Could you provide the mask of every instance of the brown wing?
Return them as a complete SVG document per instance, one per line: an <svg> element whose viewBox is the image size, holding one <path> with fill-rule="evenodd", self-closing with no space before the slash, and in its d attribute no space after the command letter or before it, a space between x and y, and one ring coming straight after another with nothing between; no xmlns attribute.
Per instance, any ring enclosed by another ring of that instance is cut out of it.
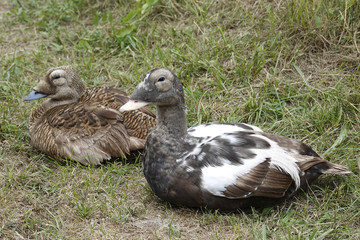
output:
<svg viewBox="0 0 360 240"><path fill-rule="evenodd" d="M223 192L224 196L231 198L243 198L253 196L258 196L274 198L280 198L286 195L290 196L295 193L297 189L295 187L292 179L289 175L284 173L276 168L270 167L270 159L267 160L258 165L246 174L243 175L237 178L237 180L233 185L227 186L225 191ZM297 164L299 168L300 178L300 187L303 188L313 181L322 174L347 174L351 172L346 167L338 164L337 165L319 157L314 157L307 155L301 155L295 154L298 161Z"/></svg>
<svg viewBox="0 0 360 240"><path fill-rule="evenodd" d="M82 102L97 102L105 106L113 109L118 111L125 103L129 101L129 99L128 95L124 92L118 89L110 87L94 87L90 88L87 88L85 92L79 101ZM145 107L138 110L136 111L139 111L152 117L156 116L151 110Z"/></svg>
<svg viewBox="0 0 360 240"><path fill-rule="evenodd" d="M270 167L270 155L269 158L264 162L258 165L246 174L238 177L234 185L228 186L224 194L232 198L242 198L252 196L258 196L274 198L279 198L283 197L287 194L291 194L297 190L294 185L292 177L275 167ZM310 172L305 174L305 171L314 166L322 162L329 162L318 157L317 153L313 151L310 147L299 141L281 136L261 132L260 134L276 142L279 147L287 151L287 152L298 160L297 164L299 168L300 178L300 187L307 181L306 177L312 177L311 181L317 178L321 173L320 171L314 171L314 175Z"/></svg>
<svg viewBox="0 0 360 240"><path fill-rule="evenodd" d="M253 196L261 196L265 197L278 198L283 197L285 193L292 183L292 178L288 175L283 173L276 168L270 168L270 159L267 160L258 165L248 172L248 173L238 177L236 182L232 185L226 187L226 189L223 193L225 197L232 198L243 198Z"/></svg>
<svg viewBox="0 0 360 240"><path fill-rule="evenodd" d="M62 106L56 107L48 111L43 117L51 128L51 134L55 140L59 155L67 157L78 161L84 164L99 164L105 159L112 157L121 157L130 152L130 139L126 129L123 123L123 118L120 113L109 108L92 103L92 104L77 103L67 105L66 107Z"/></svg>
<svg viewBox="0 0 360 240"><path fill-rule="evenodd" d="M142 108L137 110L123 113L124 124L130 136L132 136L136 138L145 139L149 133L151 128L155 126L156 122L155 115L150 109L146 108ZM86 89L86 92L80 100L82 102L97 102L102 105L108 107L117 111L127 102L128 102L129 98L126 93L118 89L109 87L95 87Z"/></svg>

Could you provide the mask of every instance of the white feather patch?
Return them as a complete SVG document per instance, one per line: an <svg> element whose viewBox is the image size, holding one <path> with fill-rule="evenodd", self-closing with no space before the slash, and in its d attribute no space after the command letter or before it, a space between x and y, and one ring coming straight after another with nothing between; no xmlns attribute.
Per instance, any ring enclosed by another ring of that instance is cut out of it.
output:
<svg viewBox="0 0 360 240"><path fill-rule="evenodd" d="M188 129L188 133L193 136L196 137L214 137L227 133L233 133L239 131L253 131L246 128L242 128L241 126L228 124L219 124L215 123L213 124L203 124L192 127ZM254 129L254 131L263 131L259 128L251 125L245 124L243 124Z"/></svg>
<svg viewBox="0 0 360 240"><path fill-rule="evenodd" d="M215 195L220 196L224 196L223 193L226 189L226 187L235 183L237 178L249 172L253 168L264 161L265 159L256 158L258 159L253 159L245 161L244 165L239 165L223 164L225 165L215 167L209 166L202 168L202 187Z"/></svg>
<svg viewBox="0 0 360 240"><path fill-rule="evenodd" d="M259 127L244 123L240 123L247 126L251 128L255 131L263 132L262 129L259 128Z"/></svg>
<svg viewBox="0 0 360 240"><path fill-rule="evenodd" d="M270 143L271 147L268 149L261 150L263 149L256 150L257 156L268 158L270 158L270 167L275 167L279 169L281 171L285 173L289 174L295 183L297 189L300 185L300 181L299 172L300 170L297 164L295 164L299 161L295 158L293 153L286 150L278 145L276 142L269 139L264 136L260 135L256 135L256 137L261 138Z"/></svg>
<svg viewBox="0 0 360 240"><path fill-rule="evenodd" d="M256 156L250 159L242 159L245 164L239 165L241 164L236 165L232 164L228 159L219 159L224 164L221 166L207 166L202 168L202 187L214 194L220 196L224 196L223 193L229 185L232 185L236 182L237 178L246 174L252 169L263 162L267 159L270 159L270 168L276 168L284 173L289 174L295 183L296 188L300 187L299 166L295 163L298 162L293 153L289 152L282 148L275 142L261 135L255 135L254 137L260 138L266 141L270 144L270 148L266 149L252 149Z"/></svg>
<svg viewBox="0 0 360 240"><path fill-rule="evenodd" d="M147 81L150 75L150 72L146 74L143 80L143 82Z"/></svg>

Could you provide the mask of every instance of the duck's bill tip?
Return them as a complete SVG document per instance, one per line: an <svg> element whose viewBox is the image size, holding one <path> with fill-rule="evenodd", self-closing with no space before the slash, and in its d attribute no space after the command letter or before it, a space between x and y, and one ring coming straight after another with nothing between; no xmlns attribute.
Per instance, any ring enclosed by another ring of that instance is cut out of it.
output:
<svg viewBox="0 0 360 240"><path fill-rule="evenodd" d="M33 91L28 94L28 95L23 98L24 101L30 101L42 98L48 96L47 94L42 93L38 92L35 90L33 90Z"/></svg>
<svg viewBox="0 0 360 240"><path fill-rule="evenodd" d="M141 101L135 100L130 100L120 108L120 112L122 112L134 110L144 107L150 104L150 102Z"/></svg>

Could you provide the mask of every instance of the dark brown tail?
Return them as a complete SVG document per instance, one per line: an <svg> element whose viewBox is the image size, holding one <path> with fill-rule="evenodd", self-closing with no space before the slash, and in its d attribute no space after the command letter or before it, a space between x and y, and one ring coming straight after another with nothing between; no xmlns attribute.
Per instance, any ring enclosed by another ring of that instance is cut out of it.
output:
<svg viewBox="0 0 360 240"><path fill-rule="evenodd" d="M327 163L328 168L320 169L321 173L326 174L333 174L338 175L349 174L352 172L350 171L349 171L347 167L339 164L336 164L328 162Z"/></svg>

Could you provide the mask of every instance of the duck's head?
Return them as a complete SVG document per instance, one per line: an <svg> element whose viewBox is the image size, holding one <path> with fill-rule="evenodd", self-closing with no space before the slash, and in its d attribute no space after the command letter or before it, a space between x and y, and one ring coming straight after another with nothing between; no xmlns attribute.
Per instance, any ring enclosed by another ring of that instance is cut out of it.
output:
<svg viewBox="0 0 360 240"><path fill-rule="evenodd" d="M29 101L45 97L48 97L53 100L61 102L74 102L78 100L82 95L85 89L85 87L80 77L71 67L67 66L58 67L49 69L46 74L44 79L43 79L34 87L33 91L24 98L24 101Z"/></svg>
<svg viewBox="0 0 360 240"><path fill-rule="evenodd" d="M184 96L183 87L180 81L175 74L171 70L164 68L154 68L147 73L140 84L136 88L131 96L129 101L124 105L120 109L121 112L133 110L143 107L150 104L162 107L165 106L171 106L184 104Z"/></svg>

